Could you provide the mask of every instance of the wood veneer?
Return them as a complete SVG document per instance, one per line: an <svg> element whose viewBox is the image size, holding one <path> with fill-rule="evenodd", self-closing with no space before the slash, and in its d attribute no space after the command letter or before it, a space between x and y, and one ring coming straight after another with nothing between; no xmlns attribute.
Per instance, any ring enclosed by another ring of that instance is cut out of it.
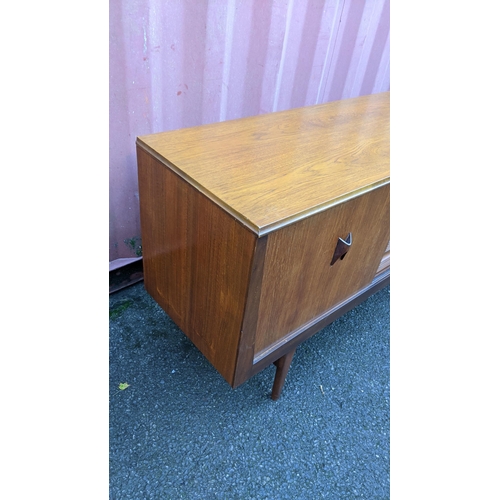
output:
<svg viewBox="0 0 500 500"><path fill-rule="evenodd" d="M256 335L255 349L257 358L262 357L259 353L309 321L355 293L372 281L381 259L389 236L389 185L376 190L286 227L279 231L271 233L268 238L266 259ZM343 260L329 265L339 236L344 238L350 231L353 235L352 248Z"/></svg>
<svg viewBox="0 0 500 500"><path fill-rule="evenodd" d="M195 189L144 151L138 150L139 167L139 183L141 194L141 215L144 277L146 289L181 329L219 371L228 382L232 384L239 337L250 273L250 266L257 237ZM159 205L158 200L165 200Z"/></svg>
<svg viewBox="0 0 500 500"><path fill-rule="evenodd" d="M232 386L236 387L273 362L278 367L272 397L278 398L297 345L389 281L389 93L375 95L232 121L141 137L137 138L137 150L145 285L147 290ZM332 259L339 240L345 243L336 259Z"/></svg>
<svg viewBox="0 0 500 500"><path fill-rule="evenodd" d="M257 234L261 235L279 227L389 182L389 92L319 105L151 135L137 138L138 145L149 152Z"/></svg>

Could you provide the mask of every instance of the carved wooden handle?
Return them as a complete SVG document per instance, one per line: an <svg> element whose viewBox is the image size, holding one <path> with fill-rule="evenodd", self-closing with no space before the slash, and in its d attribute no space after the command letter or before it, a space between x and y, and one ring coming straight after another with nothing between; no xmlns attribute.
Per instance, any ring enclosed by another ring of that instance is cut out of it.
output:
<svg viewBox="0 0 500 500"><path fill-rule="evenodd" d="M352 233L349 233L345 240L339 237L332 260L329 266L332 266L338 259L342 260L344 258L352 244Z"/></svg>

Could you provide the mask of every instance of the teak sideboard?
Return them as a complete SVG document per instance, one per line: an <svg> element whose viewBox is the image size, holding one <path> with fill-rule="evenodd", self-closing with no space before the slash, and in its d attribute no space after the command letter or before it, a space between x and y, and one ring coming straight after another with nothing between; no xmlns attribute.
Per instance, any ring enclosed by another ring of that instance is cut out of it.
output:
<svg viewBox="0 0 500 500"><path fill-rule="evenodd" d="M273 362L277 367L271 398L278 399L296 347L309 337L389 283L390 189L389 144L389 92L235 120L138 137L137 148L141 223L145 288L233 388L238 386Z"/></svg>

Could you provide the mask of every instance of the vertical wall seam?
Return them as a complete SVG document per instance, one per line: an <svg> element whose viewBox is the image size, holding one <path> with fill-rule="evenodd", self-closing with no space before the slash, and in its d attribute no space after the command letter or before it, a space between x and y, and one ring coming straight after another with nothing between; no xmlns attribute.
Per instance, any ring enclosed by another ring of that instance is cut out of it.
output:
<svg viewBox="0 0 500 500"><path fill-rule="evenodd" d="M317 94L315 104L321 103L324 96L324 90L331 65L331 60L333 53L333 49L335 45L338 34L338 25L336 22L337 18L338 6L340 4L337 4L337 8L333 17L327 49L325 57L325 62L322 68L320 80L318 86Z"/></svg>
<svg viewBox="0 0 500 500"><path fill-rule="evenodd" d="M366 52L369 56L375 42L376 32L371 39L373 24L377 13L376 4L372 4L366 29L361 34L364 38L362 46L357 62L352 80L352 84L350 86L350 95L346 97L353 97L359 95L367 68L369 61L366 56ZM380 17L382 13L382 8L378 13L376 21L380 23ZM372 41L368 49L367 45L368 41ZM360 31L363 26L362 21L360 24ZM358 30L358 39L360 35ZM363 74L360 75L361 69Z"/></svg>
<svg viewBox="0 0 500 500"><path fill-rule="evenodd" d="M149 106L151 115L150 122L152 132L160 132L163 125L163 96L162 87L163 81L161 67L161 52L159 52L161 47L159 21L161 10L157 0L151 0L149 7L148 21L149 43L149 50L146 56L148 59L148 69L150 69L150 101Z"/></svg>
<svg viewBox="0 0 500 500"><path fill-rule="evenodd" d="M336 29L336 33L334 42L330 50L330 40L329 44L324 68L323 69L320 83L318 93L317 103L325 103L326 84L329 80L330 75L332 70L333 62L333 57L337 43L341 27L342 17L344 12L345 4L346 0L343 0L339 21ZM335 24L333 24L332 29L332 36L335 29ZM324 79L325 69L327 67L326 73L326 77ZM321 98L318 97L321 92Z"/></svg>
<svg viewBox="0 0 500 500"><path fill-rule="evenodd" d="M284 40L282 49L277 78L272 110L273 112L277 111L283 73L283 69L286 57L286 54L288 43L292 13L294 5L294 0L290 0L287 10L287 15L285 29Z"/></svg>
<svg viewBox="0 0 500 500"><path fill-rule="evenodd" d="M225 33L224 53L223 70L221 92L220 110L219 117L219 121L225 121L227 114L228 90L231 62L233 39L233 32L235 12L235 0L228 0L227 9Z"/></svg>
<svg viewBox="0 0 500 500"><path fill-rule="evenodd" d="M374 80L374 84L371 90L372 93L378 92L382 91L380 89L383 85L384 82L390 81L389 75L390 67L390 31L389 31L386 38L384 45L383 54L381 60L381 62ZM384 64L381 64L383 60Z"/></svg>

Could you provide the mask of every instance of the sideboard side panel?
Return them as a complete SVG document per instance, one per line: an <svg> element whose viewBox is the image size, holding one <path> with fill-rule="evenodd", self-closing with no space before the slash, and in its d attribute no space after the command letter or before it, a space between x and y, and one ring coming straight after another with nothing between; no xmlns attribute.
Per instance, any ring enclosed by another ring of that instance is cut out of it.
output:
<svg viewBox="0 0 500 500"><path fill-rule="evenodd" d="M151 295L229 383L233 383L236 358L255 244L256 236L175 173L142 149L138 148L139 189L145 289Z"/></svg>

